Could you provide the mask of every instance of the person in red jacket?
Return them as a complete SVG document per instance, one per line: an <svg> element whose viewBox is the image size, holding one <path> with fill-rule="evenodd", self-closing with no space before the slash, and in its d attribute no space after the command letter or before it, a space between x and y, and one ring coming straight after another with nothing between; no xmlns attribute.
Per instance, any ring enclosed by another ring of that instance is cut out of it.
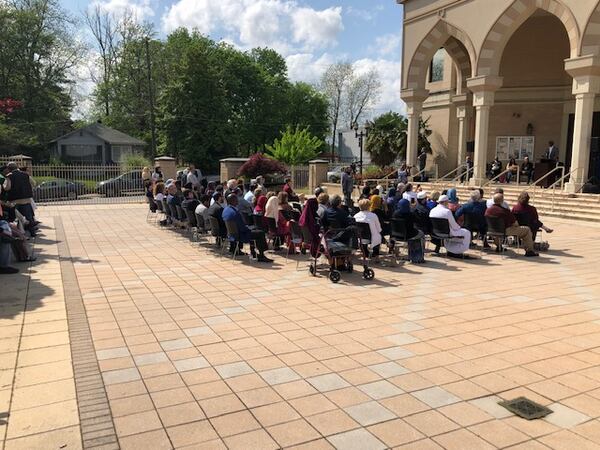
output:
<svg viewBox="0 0 600 450"><path fill-rule="evenodd" d="M512 211L513 215L522 214L526 216L528 224L532 232L532 237L535 243L536 236L539 229L542 229L548 233L553 233L552 229L546 226L539 220L539 216L536 208L530 204L530 195L526 192L522 192L519 196L517 204L513 207Z"/></svg>
<svg viewBox="0 0 600 450"><path fill-rule="evenodd" d="M540 256L534 250L534 243L531 231L529 227L519 226L514 215L510 211L502 205L504 201L504 195L501 193L496 193L493 198L494 204L486 210L485 215L487 217L491 217L502 218L506 227L506 235L514 236L522 240L524 247L526 251L525 256L530 257ZM499 252L501 249L501 245L499 241L495 241Z"/></svg>

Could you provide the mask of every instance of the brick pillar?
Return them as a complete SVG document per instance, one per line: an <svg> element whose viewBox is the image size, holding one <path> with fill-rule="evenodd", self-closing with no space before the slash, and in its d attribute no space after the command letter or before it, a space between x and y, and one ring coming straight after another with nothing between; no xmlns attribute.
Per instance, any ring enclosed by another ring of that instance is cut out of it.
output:
<svg viewBox="0 0 600 450"><path fill-rule="evenodd" d="M315 189L323 183L327 182L327 174L329 166L328 161L324 160L314 160L309 162L309 189L311 194Z"/></svg>
<svg viewBox="0 0 600 450"><path fill-rule="evenodd" d="M166 156L162 156L155 159L155 167L160 166L163 174L164 181L171 179L175 179L177 174L177 166L175 158L170 157Z"/></svg>
<svg viewBox="0 0 600 450"><path fill-rule="evenodd" d="M248 158L229 158L220 160L220 181L224 183L225 182L231 179L237 179L239 170L244 163L248 161Z"/></svg>

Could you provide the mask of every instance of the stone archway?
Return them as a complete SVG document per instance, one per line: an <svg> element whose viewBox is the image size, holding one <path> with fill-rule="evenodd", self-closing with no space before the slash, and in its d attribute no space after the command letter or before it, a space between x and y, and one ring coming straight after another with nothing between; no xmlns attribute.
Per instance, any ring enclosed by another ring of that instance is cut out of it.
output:
<svg viewBox="0 0 600 450"><path fill-rule="evenodd" d="M476 76L497 76L503 51L508 41L515 31L538 9L542 9L555 16L563 23L569 38L571 53L571 58L578 56L580 39L580 32L575 18L572 13L567 7L555 0L515 0L496 22L488 33L480 51L476 72Z"/></svg>
<svg viewBox="0 0 600 450"><path fill-rule="evenodd" d="M600 55L600 0L599 1L589 19L582 38L581 49L580 53L582 56L587 55Z"/></svg>
<svg viewBox="0 0 600 450"><path fill-rule="evenodd" d="M475 68L476 54L475 49L470 39L466 33L444 20L440 20L432 29L420 44L413 56L406 77L404 84L404 88L409 89L423 89L426 82L426 75L431 61L435 53L440 47L444 47L458 68L460 80L458 84L461 88L466 86L466 80L471 77L474 66Z"/></svg>

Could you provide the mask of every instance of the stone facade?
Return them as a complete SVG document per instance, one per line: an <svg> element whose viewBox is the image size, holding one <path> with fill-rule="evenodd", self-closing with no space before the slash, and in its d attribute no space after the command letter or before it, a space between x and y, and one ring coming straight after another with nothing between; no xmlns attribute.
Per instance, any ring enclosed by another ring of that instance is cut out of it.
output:
<svg viewBox="0 0 600 450"><path fill-rule="evenodd" d="M481 183L485 179L486 167L496 155L496 137L501 136L535 136L534 160L540 159L552 139L560 148L560 159L573 173L568 188L575 192L594 172L589 170L592 141L600 128L600 122L592 128L594 112L600 110L600 2L596 0L471 0L398 0L404 7L404 20L402 96L407 104L409 136L407 159L411 164L416 162L418 118L428 119L432 134L432 147L443 174L464 163L467 149L472 151L475 164L474 183ZM443 77L439 80L439 68L435 71L436 79L431 78L430 63L440 48L444 48Z"/></svg>

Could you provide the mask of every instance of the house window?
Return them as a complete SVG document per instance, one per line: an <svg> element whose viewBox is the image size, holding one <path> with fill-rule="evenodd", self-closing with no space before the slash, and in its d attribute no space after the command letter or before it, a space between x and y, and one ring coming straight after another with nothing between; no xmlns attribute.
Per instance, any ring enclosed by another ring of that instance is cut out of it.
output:
<svg viewBox="0 0 600 450"><path fill-rule="evenodd" d="M132 154L132 146L130 145L112 145L112 160L115 162L121 162L123 158L124 158L129 155Z"/></svg>
<svg viewBox="0 0 600 450"><path fill-rule="evenodd" d="M444 67L446 52L443 48L439 48L434 55L430 65L429 78L429 82L436 82L443 81L444 77Z"/></svg>

